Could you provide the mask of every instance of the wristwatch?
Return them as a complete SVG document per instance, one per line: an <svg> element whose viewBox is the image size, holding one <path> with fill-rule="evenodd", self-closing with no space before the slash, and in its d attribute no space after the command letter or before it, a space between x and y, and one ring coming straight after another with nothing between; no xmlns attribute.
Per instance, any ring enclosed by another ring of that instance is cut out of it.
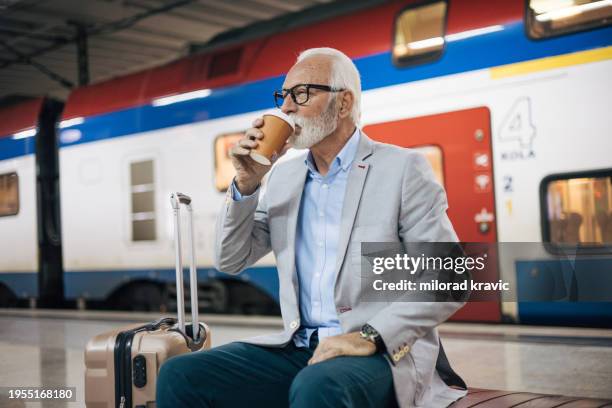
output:
<svg viewBox="0 0 612 408"><path fill-rule="evenodd" d="M376 352L381 352L385 350L385 346L382 338L376 329L374 329L370 324L366 324L362 326L360 334L362 338L376 345Z"/></svg>

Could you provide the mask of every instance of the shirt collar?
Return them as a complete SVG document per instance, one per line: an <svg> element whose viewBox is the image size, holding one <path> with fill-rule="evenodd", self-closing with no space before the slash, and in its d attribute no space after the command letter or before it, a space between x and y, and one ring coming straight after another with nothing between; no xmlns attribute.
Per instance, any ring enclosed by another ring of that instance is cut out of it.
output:
<svg viewBox="0 0 612 408"><path fill-rule="evenodd" d="M348 170L354 159L356 155L359 143L360 137L360 130L357 126L355 130L349 139L335 158L332 167L335 165L341 167L344 171ZM309 151L304 161L310 172L317 173L316 168L313 157L311 152Z"/></svg>

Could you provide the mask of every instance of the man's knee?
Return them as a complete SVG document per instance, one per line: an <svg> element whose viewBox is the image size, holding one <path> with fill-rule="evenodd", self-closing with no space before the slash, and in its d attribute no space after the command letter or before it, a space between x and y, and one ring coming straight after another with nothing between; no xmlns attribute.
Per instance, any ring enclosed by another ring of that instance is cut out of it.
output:
<svg viewBox="0 0 612 408"><path fill-rule="evenodd" d="M176 356L169 359L162 365L159 372L159 376L158 381L166 380L170 382L175 381L175 377L179 374L186 376L188 376L195 362L192 355L188 354L184 354L182 355Z"/></svg>
<svg viewBox="0 0 612 408"><path fill-rule="evenodd" d="M289 402L292 408L311 407L381 407L396 406L392 375L390 367L382 356L372 356L370 357L339 357L309 366L300 371L291 385Z"/></svg>
<svg viewBox="0 0 612 408"><path fill-rule="evenodd" d="M195 368L202 369L202 364L206 364L200 359L195 359L193 354L183 354L169 359L162 365L158 375L156 391L157 408L171 407L175 407L188 401L193 402L194 399L200 401L207 398L203 393L207 388L194 386L198 380L199 374L194 370Z"/></svg>
<svg viewBox="0 0 612 408"><path fill-rule="evenodd" d="M301 370L294 379L291 385L289 393L289 400L291 408L308 407L316 406L319 407L341 407L345 405L343 388L331 371L321 364L316 364L307 367Z"/></svg>

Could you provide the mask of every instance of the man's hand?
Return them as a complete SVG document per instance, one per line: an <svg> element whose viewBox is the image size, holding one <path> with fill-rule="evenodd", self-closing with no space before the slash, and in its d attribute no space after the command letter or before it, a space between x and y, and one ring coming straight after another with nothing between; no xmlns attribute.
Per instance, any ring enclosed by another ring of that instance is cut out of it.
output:
<svg viewBox="0 0 612 408"><path fill-rule="evenodd" d="M229 154L236 172L235 182L238 189L242 195L251 195L257 188L266 173L270 170L271 166L263 165L253 160L250 156L250 151L258 146L258 141L263 138L263 133L260 129L264 123L263 118L257 118L253 123L253 128L248 129L245 133L244 137L239 140L237 144L230 149ZM283 155L291 146L288 142L279 155L273 158L273 162Z"/></svg>
<svg viewBox="0 0 612 408"><path fill-rule="evenodd" d="M309 365L321 362L339 356L369 356L375 354L376 350L376 345L369 341L362 338L359 332L350 333L324 338L316 348L312 358L308 362Z"/></svg>

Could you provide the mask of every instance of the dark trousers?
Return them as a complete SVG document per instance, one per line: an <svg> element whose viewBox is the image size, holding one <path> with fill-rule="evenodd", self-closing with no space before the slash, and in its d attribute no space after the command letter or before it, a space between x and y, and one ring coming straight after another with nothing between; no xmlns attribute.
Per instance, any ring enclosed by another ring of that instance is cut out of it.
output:
<svg viewBox="0 0 612 408"><path fill-rule="evenodd" d="M292 341L285 348L269 348L238 342L228 344L205 351L181 355L168 360L161 368L157 384L157 408L198 407L247 407L251 408L262 407L270 408L277 407L334 407L397 407L391 371L388 363L381 354L365 357L340 356L308 367L307 362L312 356L317 343L315 332L309 348L297 348Z"/></svg>

